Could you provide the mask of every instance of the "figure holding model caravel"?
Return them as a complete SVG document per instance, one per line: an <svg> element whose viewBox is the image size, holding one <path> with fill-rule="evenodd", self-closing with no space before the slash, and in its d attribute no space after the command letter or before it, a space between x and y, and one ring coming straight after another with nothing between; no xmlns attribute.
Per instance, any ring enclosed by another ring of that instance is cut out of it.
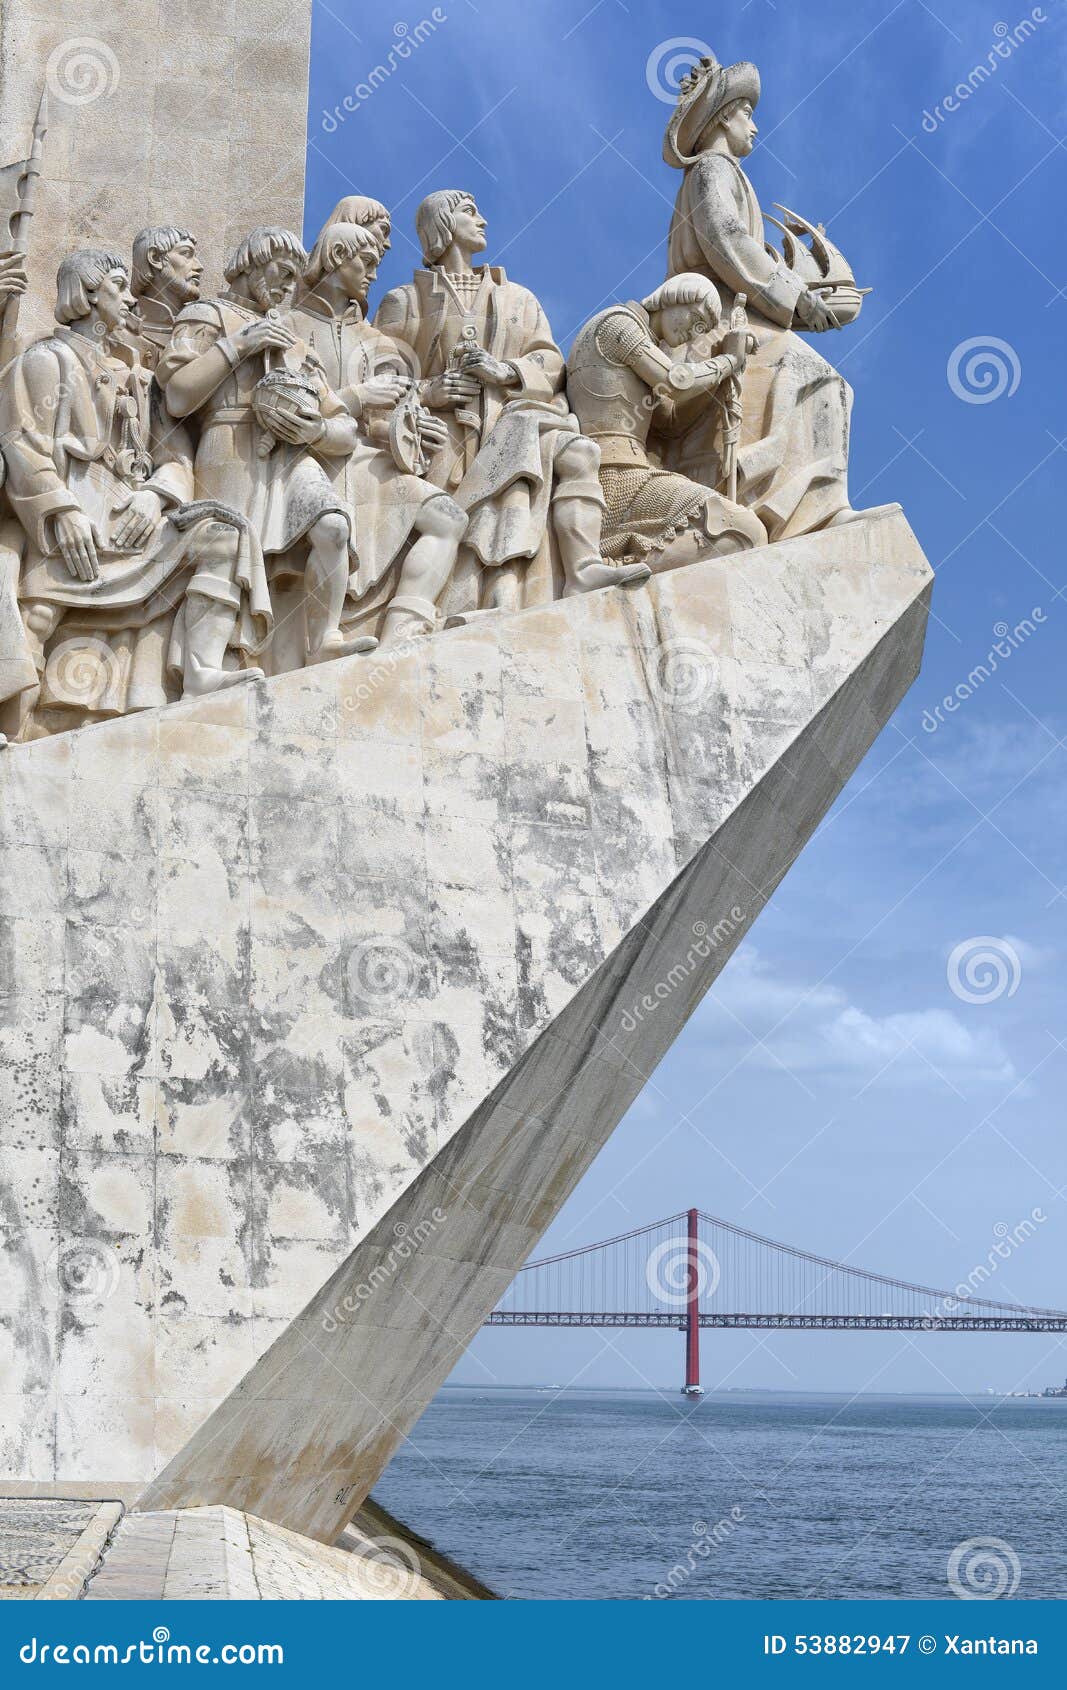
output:
<svg viewBox="0 0 1067 1690"><path fill-rule="evenodd" d="M852 519L847 487L850 388L806 339L855 321L865 292L823 229L782 206L765 220L743 164L755 144L760 75L750 62L724 66L706 54L684 79L664 139L664 160L682 176L667 242L667 279L642 297L599 308L564 359L536 295L478 257L487 247L486 221L468 190L434 190L419 204L414 222L424 261L410 280L389 288L370 322L367 297L392 243L388 206L366 193L340 199L308 254L295 234L275 226L256 227L224 261L225 292L202 298L204 257L194 232L176 220L141 230L129 258L106 238L64 259L58 279L55 332L26 346L16 330L48 114L42 101L28 159L0 172L10 237L0 255L3 361L0 379L0 728L18 740L341 657L362 657L430 636L450 621L499 617L570 594L642 588L657 572L770 544Z"/></svg>

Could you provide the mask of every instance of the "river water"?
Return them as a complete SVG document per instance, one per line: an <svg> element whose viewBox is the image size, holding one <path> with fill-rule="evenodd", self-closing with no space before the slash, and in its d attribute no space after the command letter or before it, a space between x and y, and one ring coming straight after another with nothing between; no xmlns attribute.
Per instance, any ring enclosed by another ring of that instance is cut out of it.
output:
<svg viewBox="0 0 1067 1690"><path fill-rule="evenodd" d="M956 1590L998 1593L1018 1599L1067 1599L1067 1400L941 1397L795 1395L753 1392L710 1394L696 1405L650 1391L556 1391L449 1388L441 1392L387 1470L374 1495L398 1517L477 1574L499 1595L519 1599L619 1599L956 1598Z"/></svg>

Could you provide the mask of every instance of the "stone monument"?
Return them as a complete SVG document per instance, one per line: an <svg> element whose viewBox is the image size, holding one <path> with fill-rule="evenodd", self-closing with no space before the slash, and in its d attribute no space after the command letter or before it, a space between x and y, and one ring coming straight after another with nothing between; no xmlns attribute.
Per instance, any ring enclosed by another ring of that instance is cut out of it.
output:
<svg viewBox="0 0 1067 1690"><path fill-rule="evenodd" d="M426 265L367 314L391 219L369 194L343 199L306 253L291 199L264 194L240 229L225 210L145 191L136 228L96 198L89 227L35 194L49 166L25 116L8 253L0 255L9 354L0 378L0 850L0 1124L4 1291L0 1320L0 1491L64 1499L38 1570L52 1594L187 1596L213 1581L188 1548L215 1533L218 1594L254 1594L257 1545L324 1594L367 1594L330 1545L363 1555L375 1480L706 991L910 684L920 660L932 574L898 506L853 512L847 496L848 387L799 334L854 321L864 298L838 249L795 213L783 213L783 252L770 249L745 171L760 83L754 67L701 61L684 85L664 149L683 177L662 286L591 317L566 361L533 294L477 263L486 227L469 192L435 189L415 218ZM53 325L43 315L27 211L63 245ZM291 111L303 100L304 12L281 28ZM4 17L26 79L50 42ZM417 1593L483 1595L445 1569ZM71 1559L88 1570L72 1589L57 1570ZM116 1497L131 1510L108 1551Z"/></svg>

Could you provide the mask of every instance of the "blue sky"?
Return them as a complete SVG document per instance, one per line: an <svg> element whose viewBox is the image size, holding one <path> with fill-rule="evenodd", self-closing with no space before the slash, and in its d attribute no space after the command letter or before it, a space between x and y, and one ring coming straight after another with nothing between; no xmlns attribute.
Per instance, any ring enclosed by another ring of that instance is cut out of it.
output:
<svg viewBox="0 0 1067 1690"><path fill-rule="evenodd" d="M762 68L761 138L748 165L763 206L778 200L825 224L872 292L857 325L820 343L855 387L851 481L855 505L901 501L938 575L923 672L907 700L545 1240L542 1251L586 1243L694 1204L764 1233L883 1272L951 1286L986 1259L1001 1226L1045 1217L988 1288L994 1298L1067 1305L1064 1110L1067 1082L1064 684L1067 311L1066 27L1062 1L910 0L753 0L724 9L616 0L449 0L435 10L316 0L310 109L307 234L343 192L370 192L394 209L394 236L375 298L415 267L414 207L429 190L470 188L490 223L489 255L538 294L563 345L600 305L648 292L661 279L675 176L659 159L668 106L658 97L678 40L705 41L723 61L752 56ZM1067 1344L1053 1339L736 1334L704 1339L705 1382L807 1389L1011 1389L1063 1379ZM682 1356L673 1334L483 1332L456 1379L676 1385ZM996 938L1012 988L969 1003L949 989L948 957L978 936ZM952 713L934 709L986 659L1001 629L1027 619L1032 629ZM967 341L992 350L967 377ZM427 21L405 59L388 52ZM944 103L970 77L968 97Z"/></svg>

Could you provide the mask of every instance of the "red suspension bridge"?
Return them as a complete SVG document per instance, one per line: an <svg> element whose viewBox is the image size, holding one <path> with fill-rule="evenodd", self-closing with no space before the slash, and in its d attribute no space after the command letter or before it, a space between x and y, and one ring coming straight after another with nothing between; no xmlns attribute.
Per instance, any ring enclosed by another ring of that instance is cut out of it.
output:
<svg viewBox="0 0 1067 1690"><path fill-rule="evenodd" d="M991 1276L1004 1252L995 1245L988 1261L972 1270L965 1287L945 1291L856 1268L767 1238L694 1208L599 1242L526 1264L488 1320L490 1326L625 1328L673 1328L686 1334L685 1395L701 1396L699 1357L701 1328L788 1330L962 1332L1067 1332L1067 1311L1000 1303L974 1295L975 1287ZM1009 1255L1033 1228L1026 1222L997 1241Z"/></svg>

